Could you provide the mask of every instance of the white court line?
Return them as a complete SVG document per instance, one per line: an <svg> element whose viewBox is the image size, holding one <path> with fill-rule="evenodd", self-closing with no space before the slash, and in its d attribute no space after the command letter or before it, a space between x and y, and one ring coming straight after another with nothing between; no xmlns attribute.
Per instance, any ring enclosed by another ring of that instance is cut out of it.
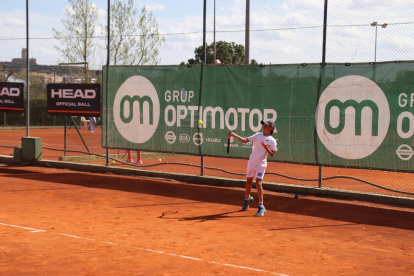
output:
<svg viewBox="0 0 414 276"><path fill-rule="evenodd" d="M217 262L188 256L175 254L171 253L167 253L162 251L148 249L134 246L129 246L127 247L131 247L145 251L150 252L161 254L165 254L171 256L188 259L220 265L243 269L266 273L276 275L283 276L287 276L289 275L271 272L259 269L242 266L240 266L224 263ZM99 242L111 245L126 246L124 245L118 244L113 242L101 241L94 239L81 237L73 235L66 234L60 233L60 235L75 238ZM32 230L31 232L33 233L42 232L46 233L47 231L43 230L26 227L8 224L4 223L0 223L0 225L11 227L19 228L28 230ZM53 232L49 232L52 233L53 235Z"/></svg>
<svg viewBox="0 0 414 276"><path fill-rule="evenodd" d="M45 230L41 230L32 228L25 227L13 225L8 224L0 223L0 225L3 225L11 227L20 228L29 230L33 230L30 232L46 232Z"/></svg>

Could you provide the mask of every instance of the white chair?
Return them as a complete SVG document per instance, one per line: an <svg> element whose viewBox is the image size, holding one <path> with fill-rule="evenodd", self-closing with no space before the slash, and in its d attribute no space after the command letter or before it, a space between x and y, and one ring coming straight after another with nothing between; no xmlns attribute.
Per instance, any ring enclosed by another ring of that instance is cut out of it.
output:
<svg viewBox="0 0 414 276"><path fill-rule="evenodd" d="M84 117L81 116L81 127L82 125L86 128L87 128L89 121L89 120Z"/></svg>

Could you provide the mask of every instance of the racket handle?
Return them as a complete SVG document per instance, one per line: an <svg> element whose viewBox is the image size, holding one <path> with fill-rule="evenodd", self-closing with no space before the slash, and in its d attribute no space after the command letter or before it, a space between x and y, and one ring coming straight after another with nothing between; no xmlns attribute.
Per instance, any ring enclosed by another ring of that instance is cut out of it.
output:
<svg viewBox="0 0 414 276"><path fill-rule="evenodd" d="M227 143L227 154L229 154L230 144L230 138L229 136ZM230 135L232 132L229 132Z"/></svg>

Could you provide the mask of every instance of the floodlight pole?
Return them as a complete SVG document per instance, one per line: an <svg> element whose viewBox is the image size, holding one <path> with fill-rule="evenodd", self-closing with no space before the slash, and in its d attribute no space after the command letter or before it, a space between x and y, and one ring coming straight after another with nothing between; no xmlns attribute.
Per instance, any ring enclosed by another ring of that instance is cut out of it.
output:
<svg viewBox="0 0 414 276"><path fill-rule="evenodd" d="M106 90L105 97L105 128L106 126L105 132L105 136L106 156L106 166L110 165L109 164L109 158L108 137L108 92L108 88L109 80L108 82L109 75L110 55L110 16L111 4L110 0L108 0L107 13L107 51L106 72L106 82L105 86ZM103 125L102 128L103 130Z"/></svg>
<svg viewBox="0 0 414 276"><path fill-rule="evenodd" d="M30 72L29 48L29 0L26 0L26 90L27 94L26 99L27 100L26 105L26 136L29 137L30 115L30 88L29 84Z"/></svg>
<svg viewBox="0 0 414 276"><path fill-rule="evenodd" d="M325 0L324 3L324 14L323 31L323 37L322 54L322 64L325 64L326 60L326 43L327 21L327 10L328 0Z"/></svg>
<svg viewBox="0 0 414 276"><path fill-rule="evenodd" d="M203 17L203 53L202 62L205 66L206 62L206 55L207 57L206 50L206 4L206 0L204 0Z"/></svg>
<svg viewBox="0 0 414 276"><path fill-rule="evenodd" d="M213 64L216 64L216 42L215 38L216 32L216 0L214 0L214 24L213 41Z"/></svg>
<svg viewBox="0 0 414 276"><path fill-rule="evenodd" d="M376 58L377 44L377 25L375 25L375 45L374 58L374 62L376 62Z"/></svg>
<svg viewBox="0 0 414 276"><path fill-rule="evenodd" d="M245 61L244 63L248 65L249 63L249 55L250 31L250 0L246 0L246 13L245 26L246 24L245 31Z"/></svg>
<svg viewBox="0 0 414 276"><path fill-rule="evenodd" d="M374 58L374 62L376 62L377 45L377 27L380 26L383 28L386 28L388 24L387 23L379 24L377 23L379 22L374 22L370 24L372 25L370 26L375 27L375 47Z"/></svg>

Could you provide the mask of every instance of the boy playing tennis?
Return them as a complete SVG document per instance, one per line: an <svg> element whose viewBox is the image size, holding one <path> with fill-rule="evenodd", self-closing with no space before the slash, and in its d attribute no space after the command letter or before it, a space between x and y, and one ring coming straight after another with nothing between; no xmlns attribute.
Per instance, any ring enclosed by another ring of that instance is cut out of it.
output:
<svg viewBox="0 0 414 276"><path fill-rule="evenodd" d="M261 121L263 128L263 133L258 133L246 138L241 137L234 133L228 133L229 139L232 135L234 137L243 143L253 142L253 148L248 162L246 176L247 180L246 185L245 197L242 209L244 212L249 206L249 204L255 199L250 195L253 179L256 176L256 187L259 199L259 207L256 216L263 216L266 210L263 204L263 193L262 180L264 176L267 165L267 155L274 156L274 152L277 151L277 142L272 136L275 126L273 121L268 120L266 121Z"/></svg>

